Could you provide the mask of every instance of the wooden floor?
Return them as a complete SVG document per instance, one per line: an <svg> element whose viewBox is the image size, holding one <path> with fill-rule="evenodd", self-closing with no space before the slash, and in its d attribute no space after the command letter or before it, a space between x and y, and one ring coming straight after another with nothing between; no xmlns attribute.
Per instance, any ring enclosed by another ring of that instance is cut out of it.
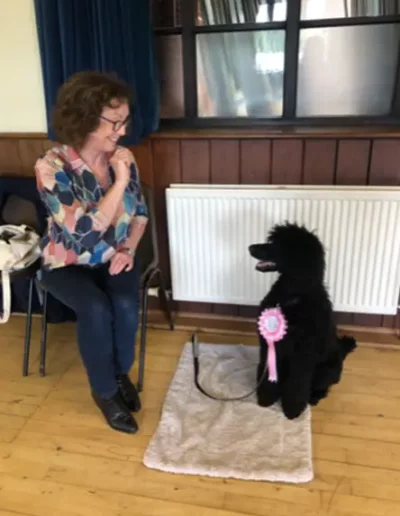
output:
<svg viewBox="0 0 400 516"><path fill-rule="evenodd" d="M275 516L397 516L400 511L400 351L362 347L349 358L342 383L334 389L329 399L313 410L313 440L315 481L301 486L172 475L147 469L141 462L144 451L157 424L164 397L182 348L189 336L188 332L150 331L145 392L143 396L144 408L138 418L140 432L133 437L109 430L90 399L84 373L76 350L73 325L51 325L49 336L48 376L42 379L37 375L38 321L35 321L31 373L27 379L21 376L21 353L24 330L23 319L16 318L0 329L0 516L30 515L45 516L145 516L223 516L246 515ZM209 342L252 342L251 338L207 334L205 340Z"/></svg>

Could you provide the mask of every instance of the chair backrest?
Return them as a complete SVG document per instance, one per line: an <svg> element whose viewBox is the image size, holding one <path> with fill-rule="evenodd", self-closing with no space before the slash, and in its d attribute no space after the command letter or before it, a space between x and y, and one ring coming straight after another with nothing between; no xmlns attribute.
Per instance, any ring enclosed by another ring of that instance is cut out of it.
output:
<svg viewBox="0 0 400 516"><path fill-rule="evenodd" d="M17 177L4 175L0 177L0 224L10 224L17 225L24 224L29 225L40 234L44 233L47 223L46 219L47 215L46 210L40 199L36 183L35 177Z"/></svg>
<svg viewBox="0 0 400 516"><path fill-rule="evenodd" d="M159 261L158 244L156 222L154 203L152 191L148 185L142 182L141 185L143 195L147 205L149 219L143 236L138 246L137 254L141 264L141 278L143 279L146 277L150 270L159 266Z"/></svg>
<svg viewBox="0 0 400 516"><path fill-rule="evenodd" d="M34 202L22 198L14 194L10 194L6 199L3 205L0 216L1 224L24 225L30 226L33 229L40 234L42 229L36 206Z"/></svg>

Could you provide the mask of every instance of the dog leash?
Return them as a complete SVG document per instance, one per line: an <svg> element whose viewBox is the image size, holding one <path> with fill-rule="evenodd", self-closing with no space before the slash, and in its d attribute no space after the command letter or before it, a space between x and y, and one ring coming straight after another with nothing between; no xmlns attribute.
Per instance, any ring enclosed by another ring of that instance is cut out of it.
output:
<svg viewBox="0 0 400 516"><path fill-rule="evenodd" d="M209 393L200 385L199 378L200 365L199 360L199 347L197 335L196 333L193 333L191 338L194 370L194 381L197 388L202 394L211 399L219 401L240 401L245 399L249 397L256 392L261 385L265 378L269 369L268 366L268 360L266 360L263 372L261 376L254 389L248 393L238 397L233 398L223 397L216 397ZM299 297L295 297L291 299L286 301L283 306L292 306L296 305L299 301ZM283 305L276 305L281 306Z"/></svg>
<svg viewBox="0 0 400 516"><path fill-rule="evenodd" d="M259 381L257 383L256 387L250 392L244 395L235 398L219 397L214 396L203 389L199 382L199 373L200 369L199 356L199 348L197 334L193 333L191 341L192 341L192 347L194 370L194 381L196 386L199 391L207 397L214 400L221 401L240 401L245 399L249 397L256 392L264 380L267 374L268 368L268 363L266 360L264 370Z"/></svg>

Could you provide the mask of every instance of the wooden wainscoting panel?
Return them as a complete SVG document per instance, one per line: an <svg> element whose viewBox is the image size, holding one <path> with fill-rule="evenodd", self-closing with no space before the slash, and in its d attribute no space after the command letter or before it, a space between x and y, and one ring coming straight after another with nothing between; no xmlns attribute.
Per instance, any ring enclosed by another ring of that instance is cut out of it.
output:
<svg viewBox="0 0 400 516"><path fill-rule="evenodd" d="M240 181L239 140L211 140L211 184L238 184Z"/></svg>
<svg viewBox="0 0 400 516"><path fill-rule="evenodd" d="M303 183L313 185L330 185L334 183L335 168L336 164L337 140L323 139L318 140L305 140L305 147L304 165L303 176Z"/></svg>
<svg viewBox="0 0 400 516"><path fill-rule="evenodd" d="M36 162L45 152L43 145L44 140L26 139L22 139L17 141L18 147L18 152L21 165L21 171L22 175L27 177L34 176L35 172L34 167Z"/></svg>
<svg viewBox="0 0 400 516"><path fill-rule="evenodd" d="M368 181L368 173L371 145L371 141L367 139L363 140L340 140L338 144L338 152L336 173L335 177L337 185L366 185Z"/></svg>
<svg viewBox="0 0 400 516"><path fill-rule="evenodd" d="M375 140L373 143L369 177L369 184L374 185L387 185L400 186L400 140Z"/></svg>
<svg viewBox="0 0 400 516"><path fill-rule="evenodd" d="M139 170L141 180L151 187L155 186L154 185L153 168L153 163L151 145L151 143L148 139L143 141L138 145L130 147L131 150L135 157Z"/></svg>
<svg viewBox="0 0 400 516"><path fill-rule="evenodd" d="M304 145L303 140L290 139L285 140L273 140L272 149L272 163L271 180L273 184L287 184L291 185L296 184L301 184L302 180Z"/></svg>
<svg viewBox="0 0 400 516"><path fill-rule="evenodd" d="M21 160L19 153L18 142L20 140L14 139L0 139L0 176L22 176L23 174Z"/></svg>
<svg viewBox="0 0 400 516"><path fill-rule="evenodd" d="M240 184L267 184L271 183L271 162L272 154L271 150L272 146L270 139L260 140L249 139L240 141Z"/></svg>
<svg viewBox="0 0 400 516"><path fill-rule="evenodd" d="M181 147L181 174L182 182L187 183L195 183L208 184L211 182L210 159L210 142L206 140L185 140L180 143Z"/></svg>

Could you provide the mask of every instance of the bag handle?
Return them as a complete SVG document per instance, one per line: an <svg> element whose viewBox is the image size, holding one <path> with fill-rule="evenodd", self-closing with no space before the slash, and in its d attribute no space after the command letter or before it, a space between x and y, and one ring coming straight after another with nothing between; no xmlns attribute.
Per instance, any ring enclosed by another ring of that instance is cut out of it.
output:
<svg viewBox="0 0 400 516"><path fill-rule="evenodd" d="M2 279L3 301L3 312L0 316L0 324L4 324L7 323L10 317L11 305L11 297L10 278L9 271L5 268L2 272Z"/></svg>

